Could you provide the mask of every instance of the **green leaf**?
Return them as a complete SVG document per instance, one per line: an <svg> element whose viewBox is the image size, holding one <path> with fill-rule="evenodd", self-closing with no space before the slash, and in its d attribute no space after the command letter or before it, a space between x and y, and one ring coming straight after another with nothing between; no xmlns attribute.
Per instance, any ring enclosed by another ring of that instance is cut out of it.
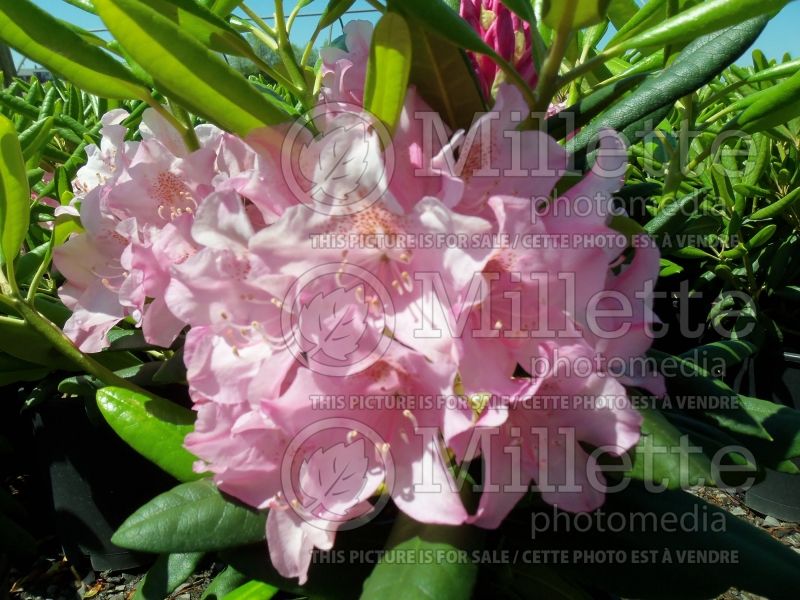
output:
<svg viewBox="0 0 800 600"><path fill-rule="evenodd" d="M610 128L619 131L643 119L661 107L669 108L680 98L697 90L710 81L727 66L732 63L755 42L768 21L767 17L757 17L739 25L699 38L687 46L671 65L659 75L648 79L632 93L596 118L566 145L570 152L582 151L595 140L602 128Z"/></svg>
<svg viewBox="0 0 800 600"><path fill-rule="evenodd" d="M533 541L531 539L532 517L530 509L513 514L500 531L511 553L527 550L538 551L538 557L557 556L556 552L565 552L568 559L555 567L565 580L605 591L615 597L670 600L676 599L703 600L716 597L733 587L776 600L793 600L800 585L800 556L792 549L746 521L683 491L646 492L643 485L632 482L623 492L608 494L602 512L613 517L595 517L588 532L583 518L572 520L573 527L564 526L571 518L562 512L555 516L549 506L542 516L549 517L550 528L543 519L536 521L540 526Z"/></svg>
<svg viewBox="0 0 800 600"><path fill-rule="evenodd" d="M781 460L788 460L800 456L800 411L768 401L746 396L740 396L740 402L743 410L764 427L770 434L774 441L770 445L770 449L774 452L778 452Z"/></svg>
<svg viewBox="0 0 800 600"><path fill-rule="evenodd" d="M269 600L280 591L276 588L263 582L256 581L252 581L243 585L226 595L223 600Z"/></svg>
<svg viewBox="0 0 800 600"><path fill-rule="evenodd" d="M657 238L660 236L668 235L676 232L682 230L689 219L695 213L701 198L704 194L704 190L699 190L687 196L672 202L663 207L651 220L644 225L644 229L652 236Z"/></svg>
<svg viewBox="0 0 800 600"><path fill-rule="evenodd" d="M700 366L676 356L671 356L651 349L649 353L661 364L666 360L672 371L666 381L668 390L671 396L682 395L692 398L704 397L713 399L724 408L713 408L702 412L722 427L736 433L771 441L771 437L767 430L741 407L739 395L721 380L712 376Z"/></svg>
<svg viewBox="0 0 800 600"><path fill-rule="evenodd" d="M132 600L162 600L170 596L172 592L193 574L204 553L162 554L156 561L138 585Z"/></svg>
<svg viewBox="0 0 800 600"><path fill-rule="evenodd" d="M23 154L24 160L27 162L36 156L43 146L50 142L52 138L52 132L55 121L55 117L51 116L40 119L33 124L20 134L19 139Z"/></svg>
<svg viewBox="0 0 800 600"><path fill-rule="evenodd" d="M151 95L122 64L100 49L88 43L79 35L46 12L28 0L16 0L0 4L0 38L33 60L46 66L51 70L62 75L83 89L106 98L125 99L133 98L146 99Z"/></svg>
<svg viewBox="0 0 800 600"><path fill-rule="evenodd" d="M489 56L495 60L501 60L495 51L484 42L477 32L453 10L441 0L403 0L402 4L397 5L398 10L401 6L405 15L411 16L427 29L458 47Z"/></svg>
<svg viewBox="0 0 800 600"><path fill-rule="evenodd" d="M711 462L705 454L681 449L681 438L684 434L671 424L660 411L653 409L640 409L643 419L641 430L642 436L634 450L633 467L624 475L639 480L651 482L668 489L683 489L695 485L713 485L714 481L711 469Z"/></svg>
<svg viewBox="0 0 800 600"><path fill-rule="evenodd" d="M662 22L657 25L622 42L618 47L624 49L658 48L668 45L695 39L699 36L719 30L768 13L775 13L785 6L788 0L706 0Z"/></svg>
<svg viewBox="0 0 800 600"><path fill-rule="evenodd" d="M619 80L612 84L605 86L583 98L579 102L548 118L545 123L547 133L557 139L563 139L567 134L578 130L646 78L641 74Z"/></svg>
<svg viewBox="0 0 800 600"><path fill-rule="evenodd" d="M755 212L749 216L749 220L762 220L776 217L792 207L800 198L800 187L798 187L779 200Z"/></svg>
<svg viewBox="0 0 800 600"><path fill-rule="evenodd" d="M355 0L329 0L329 1L317 25L314 36L315 37L324 29L334 23L353 5Z"/></svg>
<svg viewBox="0 0 800 600"><path fill-rule="evenodd" d="M243 0L213 0L213 12L217 15L222 17L226 17L232 12L241 4L242 4Z"/></svg>
<svg viewBox="0 0 800 600"><path fill-rule="evenodd" d="M172 553L201 552L224 549L263 541L265 537L266 515L227 498L221 494L210 480L202 480L182 484L157 497L139 509L122 524L113 536L112 541L121 547L148 552L161 553Z"/></svg>
<svg viewBox="0 0 800 600"><path fill-rule="evenodd" d="M529 0L503 0L503 4L510 10L529 23L535 23L536 19L533 8L533 3Z"/></svg>
<svg viewBox="0 0 800 600"><path fill-rule="evenodd" d="M201 600L223 600L228 593L234 590L247 582L250 578L233 567L229 565L213 579L201 597Z"/></svg>
<svg viewBox="0 0 800 600"><path fill-rule="evenodd" d="M413 19L409 18L412 41L412 65L410 73L410 81L432 109L438 113L453 130L469 128L476 114L486 109L473 72L464 53L456 46L438 36L431 33Z"/></svg>
<svg viewBox="0 0 800 600"><path fill-rule="evenodd" d="M618 31L634 18L640 9L635 0L611 0L607 11L608 17L611 22Z"/></svg>
<svg viewBox="0 0 800 600"><path fill-rule="evenodd" d="M26 236L29 223L30 190L28 184L25 162L13 123L0 114L0 264L9 263L7 270L12 271L14 261Z"/></svg>
<svg viewBox="0 0 800 600"><path fill-rule="evenodd" d="M149 72L163 90L193 112L219 124L222 128L242 136L254 129L286 120L288 116L276 108L252 87L242 75L227 65L225 61L163 15L137 0L94 0L97 11L111 32L136 62Z"/></svg>
<svg viewBox="0 0 800 600"><path fill-rule="evenodd" d="M385 124L390 133L393 132L400 115L406 96L411 65L412 42L409 28L404 18L397 13L387 12L381 18L375 27L371 42L370 55L367 68L364 96L364 108ZM388 139L383 143L391 143Z"/></svg>
<svg viewBox="0 0 800 600"><path fill-rule="evenodd" d="M380 598L388 600L415 600L421 597L463 599L470 598L477 574L477 565L471 560L449 560L444 562L410 561L406 564L396 561L380 561L364 584L362 599ZM389 550L401 553L412 553L417 556L429 555L435 556L437 552L467 555L476 545L478 533L474 527L469 526L453 527L430 525L419 523L401 513L397 518L387 546Z"/></svg>
<svg viewBox="0 0 800 600"><path fill-rule="evenodd" d="M189 33L208 48L220 52L240 56L250 56L254 54L250 45L237 31L218 15L192 0L138 0L155 11L171 20L180 28Z"/></svg>
<svg viewBox="0 0 800 600"><path fill-rule="evenodd" d="M753 133L766 130L785 123L800 115L800 70L787 79L767 89L748 96L746 102L736 103L734 107L744 106L744 110L727 124L722 131L743 131L749 133Z"/></svg>
<svg viewBox="0 0 800 600"><path fill-rule="evenodd" d="M97 391L97 402L101 412L114 431L134 449L161 468L181 481L191 481L203 476L194 472L192 468L196 458L183 447L183 441L186 435L193 430L194 412L162 398L148 396L120 388L108 387Z"/></svg>
<svg viewBox="0 0 800 600"><path fill-rule="evenodd" d="M726 374L728 369L741 363L748 357L755 353L758 347L748 341L728 339L711 343L696 348L681 355L680 358L700 366L706 371L717 373L712 369L720 369L720 374Z"/></svg>
<svg viewBox="0 0 800 600"><path fill-rule="evenodd" d="M50 370L66 370L73 371L81 369L52 347L48 341L34 330L22 319L9 318L0 318L0 350L18 359L46 367Z"/></svg>
<svg viewBox="0 0 800 600"><path fill-rule="evenodd" d="M576 5L572 17L570 29L579 29L593 25L603 20L611 0L571 0ZM558 29L565 16L566 7L569 3L564 0L541 0L540 14L543 22L553 29Z"/></svg>

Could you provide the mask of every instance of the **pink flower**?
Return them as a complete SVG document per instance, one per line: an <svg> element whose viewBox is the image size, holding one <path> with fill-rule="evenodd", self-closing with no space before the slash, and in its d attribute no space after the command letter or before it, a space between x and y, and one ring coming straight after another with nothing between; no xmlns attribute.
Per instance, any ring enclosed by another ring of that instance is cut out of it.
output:
<svg viewBox="0 0 800 600"><path fill-rule="evenodd" d="M530 25L511 12L500 0L461 0L460 14L491 48L512 65L531 87L535 86L538 78L532 60ZM493 96L496 87L500 81L497 76L503 74L490 57L469 52L485 98Z"/></svg>

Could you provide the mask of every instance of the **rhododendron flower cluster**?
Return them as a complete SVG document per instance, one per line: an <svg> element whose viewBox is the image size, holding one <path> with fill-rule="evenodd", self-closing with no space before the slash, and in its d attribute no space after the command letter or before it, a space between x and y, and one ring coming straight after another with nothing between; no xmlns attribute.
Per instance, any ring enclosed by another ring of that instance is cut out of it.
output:
<svg viewBox="0 0 800 600"><path fill-rule="evenodd" d="M60 294L74 312L64 331L86 352L107 346L107 331L126 316L141 326L148 342L167 347L185 329L184 358L198 422L185 443L221 490L258 509L268 509L267 538L272 562L281 574L305 581L313 549L331 549L336 532L370 516L387 497L410 517L426 523L496 527L535 482L546 500L568 511L593 510L603 502L603 478L583 443L622 455L638 442L641 417L629 404L625 384L646 385L658 393L661 381L608 365L639 357L650 346L651 302L648 285L658 276L659 256L653 245L632 241L609 227L611 196L621 186L626 164L624 146L613 132L606 132L594 168L566 190L553 191L569 164L562 146L542 132L516 130L528 109L516 87L499 85L493 110L477 119L468 132L453 132L425 104L422 91L410 88L391 142L361 109L371 25L355 21L346 26L346 50L325 50L317 136L301 124L258 129L244 141L208 125L196 128L201 147L191 152L155 113L146 114L139 141L125 141L122 111L105 116L102 145L93 149L76 182L83 232L72 237L55 258L67 281ZM483 459L483 486L477 511L469 512L461 501L457 466ZM502 45L517 23L497 1L490 29ZM554 406L546 399L584 399Z"/></svg>

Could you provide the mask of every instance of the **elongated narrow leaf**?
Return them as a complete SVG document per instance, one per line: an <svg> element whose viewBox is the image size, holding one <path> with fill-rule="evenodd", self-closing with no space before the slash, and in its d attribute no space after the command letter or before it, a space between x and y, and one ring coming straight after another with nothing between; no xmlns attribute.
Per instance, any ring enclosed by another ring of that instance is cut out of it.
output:
<svg viewBox="0 0 800 600"><path fill-rule="evenodd" d="M415 19L426 28L459 47L495 58L499 57L464 20L442 0L404 0L396 6Z"/></svg>
<svg viewBox="0 0 800 600"><path fill-rule="evenodd" d="M529 0L503 0L503 4L509 9L526 21L530 23L535 23L535 15L533 9L533 3Z"/></svg>
<svg viewBox="0 0 800 600"><path fill-rule="evenodd" d="M775 13L785 6L788 0L706 0L653 27L622 42L619 47L625 49L661 47L668 44L675 44L740 23L748 19L769 13Z"/></svg>
<svg viewBox="0 0 800 600"><path fill-rule="evenodd" d="M82 37L28 0L15 0L0 3L0 38L33 60L46 66L54 72L59 73L86 91L108 98L122 99L135 98L143 99L149 97L149 93L122 64L100 49L86 42Z"/></svg>
<svg viewBox="0 0 800 600"><path fill-rule="evenodd" d="M265 583L257 581L251 581L230 592L225 596L225 600L269 600L280 591L277 588Z"/></svg>
<svg viewBox="0 0 800 600"><path fill-rule="evenodd" d="M183 447L184 437L193 430L194 413L172 402L160 398L150 397L120 388L108 387L97 391L97 402L101 412L114 431L133 448L167 472L182 481L189 481L203 477L193 471L192 466L196 458Z"/></svg>
<svg viewBox="0 0 800 600"><path fill-rule="evenodd" d="M26 236L30 215L29 210L30 196L24 159L15 128L12 122L0 115L0 265L4 262L13 263Z"/></svg>
<svg viewBox="0 0 800 600"><path fill-rule="evenodd" d="M162 600L170 596L172 592L193 574L204 553L193 553L162 554L157 560L137 586L133 600Z"/></svg>
<svg viewBox="0 0 800 600"><path fill-rule="evenodd" d="M800 200L800 188L796 188L779 200L753 213L749 218L751 220L759 220L777 217L794 205Z"/></svg>
<svg viewBox="0 0 800 600"><path fill-rule="evenodd" d="M624 491L607 495L602 511L615 518L595 518L588 530L565 514L552 515L548 506L549 520L540 519L534 541L531 541L531 510L520 511L518 518L507 521L501 532L509 552L532 550L540 556L558 556L557 551L574 558L556 566L557 570L571 582L606 591L612 597L670 600L702 600L716 597L733 587L776 600L793 600L800 585L800 556L794 550L745 520L684 491L649 492L642 484L632 482ZM563 519L574 526L556 525ZM612 522L625 523L620 527L610 528ZM551 596L533 594L534 598Z"/></svg>
<svg viewBox="0 0 800 600"><path fill-rule="evenodd" d="M213 551L258 542L265 539L266 515L228 499L220 493L210 480L201 480L180 485L154 499L139 509L124 522L113 536L112 541L119 546L136 550L159 553Z"/></svg>
<svg viewBox="0 0 800 600"><path fill-rule="evenodd" d="M139 0L155 11L171 20L182 29L192 35L207 47L216 51L239 56L248 56L253 54L251 47L238 32L218 15L192 0Z"/></svg>
<svg viewBox="0 0 800 600"><path fill-rule="evenodd" d="M406 95L411 65L411 57L412 47L410 31L404 18L397 13L387 12L376 25L372 38L364 94L364 107L386 125L389 131L393 131L401 112Z"/></svg>
<svg viewBox="0 0 800 600"><path fill-rule="evenodd" d="M201 596L201 600L223 600L227 594L245 584L250 578L237 570L233 566L228 566L212 580L208 587Z"/></svg>
<svg viewBox="0 0 800 600"><path fill-rule="evenodd" d="M785 123L800 115L800 70L787 79L765 90L759 92L748 97L750 101L744 111L726 125L725 130L737 130L752 133L760 132Z"/></svg>
<svg viewBox="0 0 800 600"><path fill-rule="evenodd" d="M213 5L213 12L219 16L226 17L232 12L241 4L242 4L243 0L214 0Z"/></svg>
<svg viewBox="0 0 800 600"><path fill-rule="evenodd" d="M412 64L409 81L414 84L426 103L432 107L453 130L469 128L476 114L486 110L475 77L464 53L456 46L425 29L410 19L412 42Z"/></svg>
<svg viewBox="0 0 800 600"><path fill-rule="evenodd" d="M671 106L675 101L705 85L749 48L758 37L768 21L767 17L761 16L724 30L701 37L691 43L663 73L646 81L634 92L600 115L567 144L569 151L576 152L583 149L596 138L600 130L607 127L620 131L646 117L658 108Z"/></svg>
<svg viewBox="0 0 800 600"><path fill-rule="evenodd" d="M611 0L607 11L608 17L611 22L618 31L634 18L640 9L635 0Z"/></svg>
<svg viewBox="0 0 800 600"><path fill-rule="evenodd" d="M161 88L192 111L209 119L229 131L243 135L256 128L286 120L287 115L270 104L253 88L241 74L231 68L219 57L169 19L138 0L94 0L99 14L115 37L137 62L152 75Z"/></svg>
<svg viewBox="0 0 800 600"><path fill-rule="evenodd" d="M644 418L642 425L642 436L633 452L633 466L625 475L639 480L651 482L666 489L680 489L695 485L714 485L710 459L702 453L685 451L681 452L681 439L682 433L657 410L653 409L640 410Z"/></svg>
<svg viewBox="0 0 800 600"><path fill-rule="evenodd" d="M573 3L575 7L571 19L570 29L580 29L600 22L604 17L609 6L610 0L577 0ZM541 0L541 16L544 23L554 29L558 29L566 15L567 2L563 0Z"/></svg>

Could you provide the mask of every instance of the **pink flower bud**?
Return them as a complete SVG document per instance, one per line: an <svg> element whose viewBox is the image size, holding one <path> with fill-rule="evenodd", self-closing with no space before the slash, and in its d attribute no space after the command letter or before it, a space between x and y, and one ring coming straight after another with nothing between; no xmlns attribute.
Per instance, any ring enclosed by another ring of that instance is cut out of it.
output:
<svg viewBox="0 0 800 600"><path fill-rule="evenodd" d="M536 85L537 76L532 59L530 25L513 13L499 0L461 0L460 14L491 48L507 61L511 63L530 86ZM500 81L496 81L502 70L488 57L469 53L471 60L485 97L491 96L493 90Z"/></svg>

